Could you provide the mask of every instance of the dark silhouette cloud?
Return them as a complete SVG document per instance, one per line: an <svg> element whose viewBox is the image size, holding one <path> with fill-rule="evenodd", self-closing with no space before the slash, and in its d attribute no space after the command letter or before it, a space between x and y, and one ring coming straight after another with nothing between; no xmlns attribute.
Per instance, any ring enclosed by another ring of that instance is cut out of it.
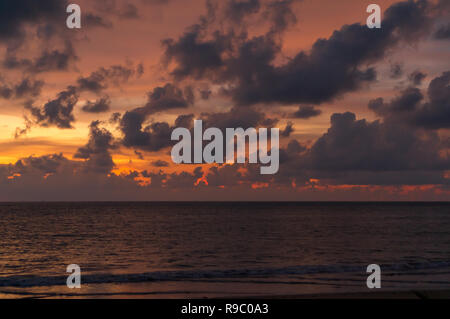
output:
<svg viewBox="0 0 450 319"><path fill-rule="evenodd" d="M444 25L438 28L434 34L434 38L437 39L441 40L450 39L450 24L446 24L448 25Z"/></svg>
<svg viewBox="0 0 450 319"><path fill-rule="evenodd" d="M399 125L391 123L369 122L365 120L356 120L355 114L351 113L342 113L331 116L331 126L327 133L317 140L302 160L302 165L306 168L321 170L341 171L350 170L356 171L360 170L377 171L408 170L443 170L448 168L450 164L450 159L443 159L439 153L443 145L436 134L422 136L421 132L405 128Z"/></svg>
<svg viewBox="0 0 450 319"><path fill-rule="evenodd" d="M58 169L66 160L62 154L52 154L50 155L46 155L39 157L35 157L31 156L17 161L14 166L13 171L20 174L25 174L35 170L39 171L44 174L56 173Z"/></svg>
<svg viewBox="0 0 450 319"><path fill-rule="evenodd" d="M166 60L176 62L176 66L172 73L176 79L191 77L195 79L204 78L217 82L231 85L227 92L238 105L250 105L260 103L279 103L283 104L304 103L323 103L351 91L357 90L366 83L373 82L376 78L376 70L366 65L384 58L386 51L404 40L409 41L417 39L428 31L430 23L429 11L431 4L427 1L407 1L393 4L384 14L383 29L370 29L358 23L344 26L335 32L327 39L319 39L314 43L310 52L301 51L284 64L274 66L274 61L280 52L281 46L272 32L248 39L245 35L209 30L212 36L208 37L204 35L208 28L208 24L200 24L190 28L179 40L164 40ZM276 5L286 5L292 1L276 2Z"/></svg>
<svg viewBox="0 0 450 319"><path fill-rule="evenodd" d="M307 119L318 116L323 112L321 110L317 109L314 106L302 105L300 106L299 106L298 110L291 115L291 117L301 119Z"/></svg>
<svg viewBox="0 0 450 319"><path fill-rule="evenodd" d="M403 65L399 63L393 63L395 64L391 64L390 69L390 76L392 79L396 79L400 78L403 74Z"/></svg>
<svg viewBox="0 0 450 319"><path fill-rule="evenodd" d="M133 76L138 77L142 76L143 70L143 66L140 64L135 68L129 66L115 65L108 68L101 67L96 71L92 72L89 76L85 77L80 77L77 81L77 85L80 91L90 91L96 93L98 93L105 89L111 84L117 86L124 83L128 82Z"/></svg>
<svg viewBox="0 0 450 319"><path fill-rule="evenodd" d="M73 158L84 159L86 164L85 169L92 170L98 172L108 173L115 167L110 151L111 150L116 148L116 146L113 135L105 129L99 127L100 123L99 121L95 121L90 124L89 142L84 146L79 148Z"/></svg>
<svg viewBox="0 0 450 319"><path fill-rule="evenodd" d="M427 100L421 91L417 88L409 88L402 91L398 97L387 103L381 98L370 101L369 108L384 119L386 121L405 123L415 126L431 129L450 128L450 71L446 71L440 76L432 80L428 88L427 95Z"/></svg>
<svg viewBox="0 0 450 319"><path fill-rule="evenodd" d="M151 166L158 167L168 167L169 165L169 163L165 161L161 160L156 160L158 161L155 161L151 163L153 165Z"/></svg>
<svg viewBox="0 0 450 319"><path fill-rule="evenodd" d="M0 40L6 40L15 39L18 37L24 37L25 32L24 27L28 24L48 23L51 22L63 24L66 18L65 12L68 2L64 0L42 0L38 1L30 0L18 0L14 1L0 1Z"/></svg>
<svg viewBox="0 0 450 319"><path fill-rule="evenodd" d="M108 28L112 28L113 26L111 22L107 21L101 16L97 15L93 13L86 13L83 17L83 22L82 20L83 27L87 28L98 27Z"/></svg>
<svg viewBox="0 0 450 319"><path fill-rule="evenodd" d="M261 6L260 0L229 0L226 2L225 15L235 23L241 23L245 16L256 13L260 10Z"/></svg>
<svg viewBox="0 0 450 319"><path fill-rule="evenodd" d="M36 107L31 104L26 104L26 108L30 111L34 121L37 124L44 127L53 126L64 129L72 128L72 124L75 120L73 114L73 109L78 100L78 94L76 88L71 86L58 94L57 98L46 103L42 108Z"/></svg>
<svg viewBox="0 0 450 319"><path fill-rule="evenodd" d="M257 110L253 108L246 108L234 107L227 112L209 113L203 113L200 118L203 120L203 124L204 128L213 127L223 130L227 128L241 128L246 129L251 127L255 128L260 127L270 128L275 126L278 122L278 119L272 118L268 118L264 112Z"/></svg>
<svg viewBox="0 0 450 319"><path fill-rule="evenodd" d="M24 78L21 82L17 83L12 86L6 85L7 84L0 85L0 97L5 99L16 98L34 97L39 96L44 85L44 81L40 80L35 80L28 78Z"/></svg>
<svg viewBox="0 0 450 319"><path fill-rule="evenodd" d="M162 87L157 87L152 91L148 93L148 102L144 107L146 111L150 114L169 110L174 109L186 108L190 106L194 103L194 96L193 91L191 87L187 87L183 90L174 85L169 83Z"/></svg>
<svg viewBox="0 0 450 319"><path fill-rule="evenodd" d="M165 48L164 59L166 64L172 61L177 61L177 67L172 71L172 75L179 80L189 76L196 78L201 78L207 75L210 75L219 68L223 66L222 53L230 48L230 37L215 33L213 40L205 40L201 38L202 28L200 25L195 25L176 41L172 39L167 39L162 41Z"/></svg>
<svg viewBox="0 0 450 319"><path fill-rule="evenodd" d="M423 80L425 79L427 75L424 73L418 70L416 70L410 74L408 78L411 82L413 85L417 86L421 85Z"/></svg>
<svg viewBox="0 0 450 319"><path fill-rule="evenodd" d="M85 105L82 108L83 111L89 113L99 113L106 112L110 110L110 104L111 102L108 96L105 96L93 102L91 101L87 101Z"/></svg>
<svg viewBox="0 0 450 319"><path fill-rule="evenodd" d="M23 59L19 58L13 53L8 53L3 62L3 66L7 69L22 69L26 72L33 73L39 73L53 71L67 71L69 68L78 58L72 45L69 41L66 41L64 50L53 49L55 50L44 50L41 55L33 59Z"/></svg>
<svg viewBox="0 0 450 319"><path fill-rule="evenodd" d="M289 122L284 129L280 131L280 135L283 137L289 137L294 131L293 123Z"/></svg>
<svg viewBox="0 0 450 319"><path fill-rule="evenodd" d="M123 135L122 144L126 147L135 148L146 151L158 151L171 145L171 135L173 128L171 128L167 122L157 122L146 125L145 124L147 117L147 113L142 108L126 112L123 116L120 122L120 128Z"/></svg>

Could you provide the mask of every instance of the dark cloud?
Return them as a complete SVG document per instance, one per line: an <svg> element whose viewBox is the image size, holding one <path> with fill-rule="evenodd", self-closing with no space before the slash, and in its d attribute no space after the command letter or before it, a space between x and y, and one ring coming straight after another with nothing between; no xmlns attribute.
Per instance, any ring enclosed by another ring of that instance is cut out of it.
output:
<svg viewBox="0 0 450 319"><path fill-rule="evenodd" d="M126 147L135 148L146 151L158 151L171 145L171 135L173 128L168 125L170 124L163 122L156 122L149 125L144 124L148 115L145 110L141 108L126 112L123 116L120 122L120 128L123 135L122 144Z"/></svg>
<svg viewBox="0 0 450 319"><path fill-rule="evenodd" d="M318 170L344 171L349 170L357 171L359 170L378 171L409 170L445 170L450 166L450 159L441 158L440 152L442 145L437 135L431 134L424 136L420 132L413 130L406 130L402 126L392 123L368 122L364 120L356 120L356 116L352 113L345 113L341 114L334 114L331 119L331 126L327 133L317 140L302 160L302 166Z"/></svg>
<svg viewBox="0 0 450 319"><path fill-rule="evenodd" d="M65 47L62 51L57 49L51 50L44 50L41 55L32 60L33 59L22 59L11 53L7 55L3 62L3 66L7 69L22 69L26 72L33 73L38 73L54 71L67 71L69 68L78 58L72 45L69 41L66 40Z"/></svg>
<svg viewBox="0 0 450 319"><path fill-rule="evenodd" d="M298 110L291 115L291 117L301 119L307 119L318 116L323 112L320 110L315 108L314 106L302 105L303 106L299 106Z"/></svg>
<svg viewBox="0 0 450 319"><path fill-rule="evenodd" d="M400 78L403 74L403 65L399 63L393 63L395 64L391 64L390 69L390 78L395 79L396 79Z"/></svg>
<svg viewBox="0 0 450 319"><path fill-rule="evenodd" d="M185 115L179 115L175 121L175 127L186 128L192 128L194 119L194 114L189 114Z"/></svg>
<svg viewBox="0 0 450 319"><path fill-rule="evenodd" d="M241 128L246 129L251 127L255 128L262 127L269 128L273 127L278 123L278 119L272 118L268 118L264 112L251 108L246 108L234 107L227 112L211 113L203 113L200 118L203 120L203 124L204 128L213 127L223 130L227 128Z"/></svg>
<svg viewBox="0 0 450 319"><path fill-rule="evenodd" d="M65 90L59 93L57 98L47 103L41 108L33 106L32 102L28 102L25 106L31 113L33 121L26 120L27 129L22 132L28 131L31 127L30 123L46 127L49 126L54 126L65 129L72 128L72 124L75 120L73 113L74 106L77 103L80 92L88 90L98 94L105 89L111 84L117 86L128 81L132 76L141 77L143 70L143 65L138 65L136 69L119 65L115 65L108 68L101 67L88 77L80 77L77 81L77 86L70 86ZM88 101L82 108L83 111L93 113L99 113L108 111L110 107L110 102L109 97L105 96L94 102ZM0 86L0 96L12 96L11 90L3 90ZM24 94L26 89L25 85L31 82L26 82L22 87L18 87L18 93ZM27 88L37 92L40 84L39 83L32 87ZM118 122L120 118L120 114L115 114L115 121Z"/></svg>
<svg viewBox="0 0 450 319"><path fill-rule="evenodd" d="M128 82L133 76L140 77L143 72L143 66L140 64L135 68L127 66L118 65L114 65L108 68L101 67L96 71L92 72L89 76L85 77L80 77L77 81L77 85L80 91L90 91L96 93L98 93L105 89L111 84L117 86L124 83Z"/></svg>
<svg viewBox="0 0 450 319"><path fill-rule="evenodd" d="M119 17L123 18L124 19L134 19L139 18L138 9L134 4L128 3L123 6L119 13Z"/></svg>
<svg viewBox="0 0 450 319"><path fill-rule="evenodd" d="M311 179L320 180L323 185L413 185L434 184L447 185L448 181L445 177L445 171L450 168L450 158L445 152L448 142L435 133L412 128L400 123L358 120L353 113L332 114L331 121L331 127L308 149L293 139L286 148L280 150L280 172L274 176L260 176L251 169L247 175L251 182L267 182L284 185L294 182L298 185L307 185Z"/></svg>
<svg viewBox="0 0 450 319"><path fill-rule="evenodd" d="M444 25L438 28L434 34L434 38L437 39L441 40L450 39L450 24L446 24L448 25Z"/></svg>
<svg viewBox="0 0 450 319"><path fill-rule="evenodd" d="M157 167L168 167L169 165L169 163L165 161L161 160L157 160L153 162L152 161L152 166Z"/></svg>
<svg viewBox="0 0 450 319"><path fill-rule="evenodd" d="M35 80L28 78L24 78L22 81L16 84L11 87L5 84L0 85L0 97L6 99L15 98L34 97L39 96L44 85L44 81L40 80Z"/></svg>
<svg viewBox="0 0 450 319"><path fill-rule="evenodd" d="M431 129L450 128L450 71L446 71L440 76L432 80L427 90L428 100L418 88L409 88L402 91L398 97L387 103L381 98L370 101L369 108L386 121L404 123L415 126Z"/></svg>
<svg viewBox="0 0 450 319"><path fill-rule="evenodd" d="M171 72L175 78L180 79L190 76L196 78L201 78L220 68L223 64L222 53L230 47L230 38L219 33L215 33L212 40L203 40L201 34L203 28L199 25L195 25L180 38L176 41L172 39L167 39L162 41L163 45L165 49L164 58L166 65L172 61L177 61L177 67Z"/></svg>
<svg viewBox="0 0 450 319"><path fill-rule="evenodd" d="M121 19L135 19L139 18L138 7L137 9L136 5L128 1L104 0L98 0L94 2L94 7L97 12L101 13L101 16L112 16L117 17ZM108 27L110 23L107 22Z"/></svg>
<svg viewBox="0 0 450 319"><path fill-rule="evenodd" d="M66 18L65 10L68 4L68 2L64 0L42 0L38 1L32 0L18 0L14 1L0 1L0 40L5 40L14 39L18 37L23 37L25 32L24 27L29 24L50 23L48 22L59 23L63 25Z"/></svg>
<svg viewBox="0 0 450 319"><path fill-rule="evenodd" d="M100 123L99 121L95 121L90 124L89 142L86 145L78 149L78 150L74 156L77 159L84 159L86 164L85 168L89 170L93 170L97 172L109 173L113 169L115 165L109 150L115 149L116 146L113 135L105 129L99 127Z"/></svg>
<svg viewBox="0 0 450 319"><path fill-rule="evenodd" d="M416 88L411 87L403 91L400 96L392 100L389 104L385 104L383 99L379 98L375 100L370 101L369 105L369 109L370 109L379 115L386 117L396 114L410 114L410 112L416 110L418 106L424 98L420 90Z"/></svg>
<svg viewBox="0 0 450 319"><path fill-rule="evenodd" d="M82 22L82 27L88 28L97 27L110 28L113 26L111 22L107 21L102 17L93 13L87 13L81 17L83 18Z"/></svg>
<svg viewBox="0 0 450 319"><path fill-rule="evenodd" d="M283 137L289 137L294 131L293 123L289 122L284 129L280 131L280 135Z"/></svg>
<svg viewBox="0 0 450 319"><path fill-rule="evenodd" d="M260 0L229 0L226 2L225 15L235 23L241 23L245 16L256 13L260 10L261 6Z"/></svg>
<svg viewBox="0 0 450 319"><path fill-rule="evenodd" d="M170 3L171 0L141 0L143 3L151 5L164 5Z"/></svg>
<svg viewBox="0 0 450 319"><path fill-rule="evenodd" d="M212 91L208 89L202 89L204 90L200 90L200 95L201 99L205 100L209 100L210 96L211 98L212 92Z"/></svg>
<svg viewBox="0 0 450 319"><path fill-rule="evenodd" d="M26 104L26 108L30 111L35 123L41 126L55 126L63 129L72 128L72 124L75 120L73 114L74 105L78 102L78 94L75 87L69 87L58 94L57 98L46 103L42 108L36 107L31 104Z"/></svg>
<svg viewBox="0 0 450 319"><path fill-rule="evenodd" d="M301 1L297 0L275 0L273 1L269 1L264 15L269 18L272 24L270 32L275 34L283 32L288 29L288 27L297 23L297 19L295 14L292 9L294 3Z"/></svg>
<svg viewBox="0 0 450 319"><path fill-rule="evenodd" d="M283 104L304 103L323 103L348 92L356 90L367 83L373 82L376 78L376 71L367 65L383 58L386 51L404 40L409 41L417 39L429 29L430 21L428 10L431 5L426 1L406 1L394 4L385 11L382 29L370 29L365 25L358 24L346 25L336 31L327 39L319 39L314 43L310 52L300 52L284 64L273 65L275 60L281 51L281 46L272 32L251 38L241 34L228 33L224 34L219 31L211 32L213 36L205 37L205 26L200 24L193 27L179 39L165 41L165 59L176 62L172 75L178 79L192 77L196 79L207 77L214 82L228 84L228 93L238 105L250 105L260 103L279 103ZM291 1L275 2L279 6L291 4Z"/></svg>
<svg viewBox="0 0 450 319"><path fill-rule="evenodd" d="M408 78L411 82L413 85L417 86L421 85L423 80L425 79L427 75L424 73L418 70L416 70L410 74Z"/></svg>
<svg viewBox="0 0 450 319"><path fill-rule="evenodd" d="M105 96L93 102L91 101L87 101L85 105L81 108L84 112L93 113L99 113L106 112L110 110L110 104L111 102L108 96Z"/></svg>
<svg viewBox="0 0 450 319"><path fill-rule="evenodd" d="M183 90L174 85L169 83L162 87L157 87L152 91L148 93L148 101L144 108L149 114L175 109L186 108L190 106L194 103L194 96L193 91L191 87L187 87Z"/></svg>

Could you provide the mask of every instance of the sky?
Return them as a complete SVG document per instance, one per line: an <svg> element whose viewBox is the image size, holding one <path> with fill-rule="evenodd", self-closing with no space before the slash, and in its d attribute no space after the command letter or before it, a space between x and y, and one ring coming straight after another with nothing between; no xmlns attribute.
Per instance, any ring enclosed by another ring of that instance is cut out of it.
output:
<svg viewBox="0 0 450 319"><path fill-rule="evenodd" d="M450 0L407 1L381 0L376 2L382 9L381 29L368 29L366 7L374 1L350 0L123 0L72 1L81 7L82 29L66 28L66 0L0 0L0 201L184 201L189 200L238 201L333 201L450 200ZM275 127L280 129L280 169L276 175L260 175L260 164L174 164L171 159L171 131L178 127L192 128L194 119L202 119L205 127L230 128Z"/></svg>

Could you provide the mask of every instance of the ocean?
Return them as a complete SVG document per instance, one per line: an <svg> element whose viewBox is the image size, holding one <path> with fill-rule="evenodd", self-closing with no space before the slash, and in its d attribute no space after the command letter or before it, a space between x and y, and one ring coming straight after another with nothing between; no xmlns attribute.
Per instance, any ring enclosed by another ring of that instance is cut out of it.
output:
<svg viewBox="0 0 450 319"><path fill-rule="evenodd" d="M66 297L89 298L188 298L291 296L369 292L366 284L368 264L381 265L381 291L437 290L450 288L450 203L193 203L112 203L0 203L0 298L53 298ZM77 263L81 269L81 289L68 289L66 266Z"/></svg>

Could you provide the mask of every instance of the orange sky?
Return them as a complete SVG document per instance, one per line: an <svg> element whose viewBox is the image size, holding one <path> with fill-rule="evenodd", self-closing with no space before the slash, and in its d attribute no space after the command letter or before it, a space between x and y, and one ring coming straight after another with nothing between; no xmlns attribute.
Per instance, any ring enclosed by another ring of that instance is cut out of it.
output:
<svg viewBox="0 0 450 319"><path fill-rule="evenodd" d="M80 76L87 76L99 68L114 65L144 65L145 72L141 78L134 77L119 86L112 85L106 90L111 100L111 109L108 113L94 114L85 113L81 109L86 101L96 99L96 94L82 93L74 110L75 121L73 129L33 126L27 134L17 138L13 137L16 129L24 127L24 116L30 116L24 107L25 99L0 99L0 164L13 164L21 158L32 156L38 157L48 154L62 153L71 160L77 150L88 141L89 125L93 120L105 121L104 127L111 131L116 138L120 138L121 134L114 125L106 123L113 112L124 112L143 106L146 102L148 92L171 81L168 70L161 63L164 52L161 41L166 38L178 38L185 32L186 28L198 22L199 16L206 13L205 0L190 0L188 7L186 1L173 0L164 5L144 5L139 1L132 2L138 7L139 19L122 19L112 15L105 15L113 24L113 28L83 28L79 30L66 31L65 35L70 37L79 59L64 72L49 72L33 75L34 79L41 79L45 81L41 95L34 99L34 105L42 105L52 99L69 85L73 85ZM278 125L281 129L289 122L293 122L295 130L290 137L309 146L330 128L330 115L339 112L354 112L358 119L377 120L377 116L366 107L370 100L382 96L386 101L397 95L399 87L404 86L404 79L390 79L389 74L390 66L395 63L403 64L405 75L419 68L427 69L427 77L420 87L425 90L432 79L449 68L450 47L447 42L425 41L411 45L403 44L374 65L377 69L378 80L370 85L320 105L322 115L306 120L281 117ZM294 4L293 10L298 21L283 34L281 59L289 59L303 49L307 53L318 38L328 38L345 24L364 23L367 16L365 9L373 1L349 0L336 1L330 0L305 0ZM121 146L112 152L116 173L134 170L163 171L169 173L194 170L195 166L178 166L171 164L164 168L153 167L151 163L157 160L163 160L170 163L170 157L167 149L156 152L143 152L144 158L139 158L133 150ZM195 104L186 109L169 111L152 115L147 122L166 121L172 124L179 114L227 111L234 105L229 98L220 95L220 86L216 86L210 99L206 101L197 99ZM42 50L43 42L31 37L20 53L21 56L35 56ZM296 111L298 102L286 107L275 104L265 110L268 117ZM24 72L3 69L0 79L6 83L16 83L25 76ZM92 1L79 0L83 12L101 13ZM378 4L385 10L397 0L379 0ZM256 34L265 30L266 26L257 24L248 28ZM0 43L0 56L4 56L7 45ZM254 184L253 188L261 188L266 184ZM28 25L29 30L33 31L34 25ZM282 145L286 145L289 140L282 140ZM446 135L446 130L440 133Z"/></svg>

